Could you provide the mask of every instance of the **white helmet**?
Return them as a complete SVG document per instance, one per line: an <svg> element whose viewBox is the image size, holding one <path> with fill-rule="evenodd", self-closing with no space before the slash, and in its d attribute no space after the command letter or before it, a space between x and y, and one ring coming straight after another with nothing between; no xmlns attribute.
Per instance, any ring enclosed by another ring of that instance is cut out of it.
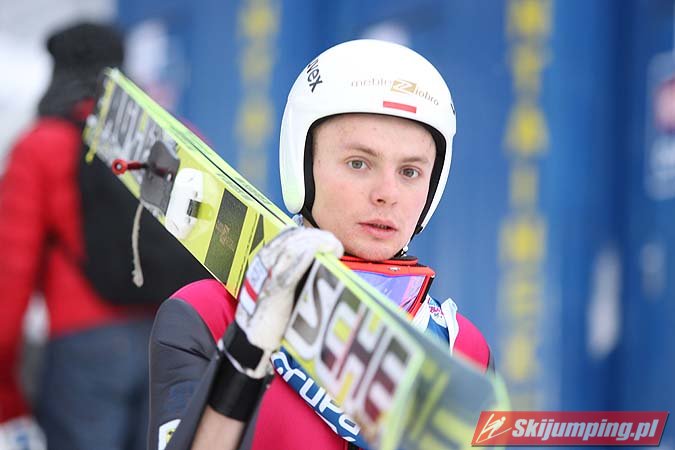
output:
<svg viewBox="0 0 675 450"><path fill-rule="evenodd" d="M456 127L455 112L450 92L441 75L429 61L409 48L389 42L374 40L355 40L336 45L319 55L300 73L289 94L282 121L280 137L280 172L283 196L286 207L293 213L300 212L312 222L311 211L314 199L314 185L311 156L311 140L310 127L322 118L345 113L375 113L411 119L426 125L434 137L437 151L427 201L418 223L415 234L424 228L438 205L446 184L452 155L452 142Z"/></svg>

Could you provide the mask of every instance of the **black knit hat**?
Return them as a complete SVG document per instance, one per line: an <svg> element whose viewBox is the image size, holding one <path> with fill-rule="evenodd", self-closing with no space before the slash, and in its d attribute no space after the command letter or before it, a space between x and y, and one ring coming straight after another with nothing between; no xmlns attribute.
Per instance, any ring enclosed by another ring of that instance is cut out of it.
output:
<svg viewBox="0 0 675 450"><path fill-rule="evenodd" d="M102 69L106 67L120 67L124 58L124 47L122 34L113 27L108 25L89 23L77 23L55 32L48 38L46 46L53 59L53 71L50 86L40 102L38 109L40 116L50 115L69 116L75 104L84 99L95 97L98 77Z"/></svg>
<svg viewBox="0 0 675 450"><path fill-rule="evenodd" d="M110 26L90 23L81 23L66 28L51 35L47 42L47 49L52 56L57 69L68 70L74 68L86 71L107 66L118 66L123 62L124 53L122 36L116 29Z"/></svg>

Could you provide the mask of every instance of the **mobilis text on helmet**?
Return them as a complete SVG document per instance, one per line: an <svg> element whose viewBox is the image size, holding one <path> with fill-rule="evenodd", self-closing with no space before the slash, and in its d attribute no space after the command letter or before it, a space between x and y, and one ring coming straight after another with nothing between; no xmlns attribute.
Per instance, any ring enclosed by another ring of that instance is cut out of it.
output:
<svg viewBox="0 0 675 450"><path fill-rule="evenodd" d="M311 87L311 92L313 93L316 86L322 82L320 74L320 71L318 67L318 58L315 58L307 67L306 73L308 74L307 81Z"/></svg>
<svg viewBox="0 0 675 450"><path fill-rule="evenodd" d="M372 77L373 78L361 80L355 80L351 82L351 87L390 87L390 91L406 94L415 95L429 101L438 107L439 103L435 97L431 96L428 91L418 88L417 83L400 79L390 80Z"/></svg>

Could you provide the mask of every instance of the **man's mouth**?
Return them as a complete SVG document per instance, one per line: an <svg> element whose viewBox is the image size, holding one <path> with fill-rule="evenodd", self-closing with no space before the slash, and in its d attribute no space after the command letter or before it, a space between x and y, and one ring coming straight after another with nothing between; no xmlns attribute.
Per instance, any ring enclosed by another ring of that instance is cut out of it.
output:
<svg viewBox="0 0 675 450"><path fill-rule="evenodd" d="M360 224L368 229L379 232L389 233L397 231L397 229L393 223L386 221L370 221L366 222L361 222Z"/></svg>
<svg viewBox="0 0 675 450"><path fill-rule="evenodd" d="M378 224L367 224L367 225L381 229L387 230L392 229L392 230L395 228L386 225Z"/></svg>

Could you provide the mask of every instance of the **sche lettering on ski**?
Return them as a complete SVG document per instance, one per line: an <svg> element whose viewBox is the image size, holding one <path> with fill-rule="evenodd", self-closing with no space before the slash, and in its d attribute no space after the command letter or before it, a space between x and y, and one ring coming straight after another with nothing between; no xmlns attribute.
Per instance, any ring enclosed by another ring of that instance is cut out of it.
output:
<svg viewBox="0 0 675 450"><path fill-rule="evenodd" d="M376 432L380 416L391 408L397 387L405 375L407 365L413 355L413 348L389 329L377 314L367 308L333 275L321 265L315 264L309 274L289 324L285 337L290 348L314 370L312 374L322 386L329 386L336 401L346 412L361 420L364 433Z"/></svg>

